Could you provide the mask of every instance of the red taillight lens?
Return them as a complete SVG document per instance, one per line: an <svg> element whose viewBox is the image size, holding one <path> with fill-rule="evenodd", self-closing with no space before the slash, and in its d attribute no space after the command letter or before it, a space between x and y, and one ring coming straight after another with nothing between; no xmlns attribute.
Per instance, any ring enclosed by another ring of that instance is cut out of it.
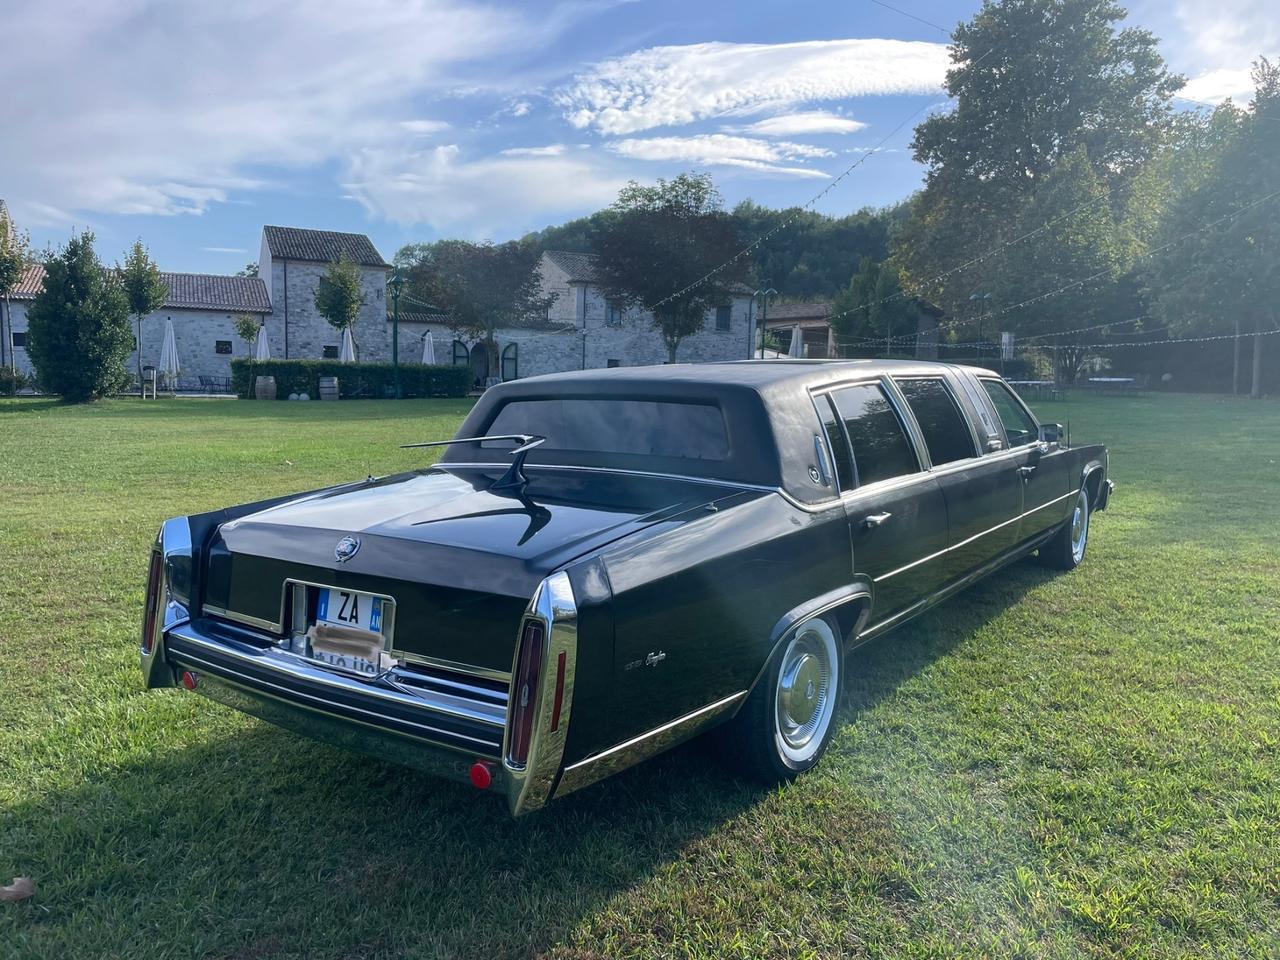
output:
<svg viewBox="0 0 1280 960"><path fill-rule="evenodd" d="M532 735L538 688L538 683L542 664L544 641L544 627L540 622L532 620L526 622L522 632L518 663L512 693L510 743L508 758L513 764L523 765L527 762Z"/></svg>
<svg viewBox="0 0 1280 960"><path fill-rule="evenodd" d="M155 639L155 630L161 601L160 592L163 560L159 551L153 550L151 554L146 595L141 647L143 652L149 655L152 651Z"/></svg>

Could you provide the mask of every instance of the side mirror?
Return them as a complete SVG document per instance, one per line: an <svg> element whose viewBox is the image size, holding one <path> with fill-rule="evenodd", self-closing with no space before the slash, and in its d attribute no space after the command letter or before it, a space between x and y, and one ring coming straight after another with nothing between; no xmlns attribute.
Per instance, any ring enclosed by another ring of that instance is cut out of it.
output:
<svg viewBox="0 0 1280 960"><path fill-rule="evenodd" d="M1040 442L1050 444L1061 444L1065 438L1065 429L1061 423L1046 423L1039 426L1038 438Z"/></svg>

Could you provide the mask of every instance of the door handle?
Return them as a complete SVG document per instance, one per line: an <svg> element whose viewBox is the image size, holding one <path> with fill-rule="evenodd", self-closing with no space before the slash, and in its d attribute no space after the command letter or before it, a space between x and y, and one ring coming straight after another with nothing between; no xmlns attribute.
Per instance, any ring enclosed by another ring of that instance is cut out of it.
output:
<svg viewBox="0 0 1280 960"><path fill-rule="evenodd" d="M870 529L878 527L893 516L890 512L882 512L865 516L862 522L864 528Z"/></svg>
<svg viewBox="0 0 1280 960"><path fill-rule="evenodd" d="M1028 480L1032 477L1036 470L1036 466L1033 465L1029 466L1020 466L1015 469L1023 480Z"/></svg>

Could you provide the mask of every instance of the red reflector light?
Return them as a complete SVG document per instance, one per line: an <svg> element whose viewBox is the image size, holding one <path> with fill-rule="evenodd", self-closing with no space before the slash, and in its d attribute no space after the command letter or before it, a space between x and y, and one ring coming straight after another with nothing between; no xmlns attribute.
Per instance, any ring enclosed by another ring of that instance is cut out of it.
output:
<svg viewBox="0 0 1280 960"><path fill-rule="evenodd" d="M552 716L550 726L552 732L557 731L559 727L564 691L566 663L566 653L562 651L558 656Z"/></svg>
<svg viewBox="0 0 1280 960"><path fill-rule="evenodd" d="M508 756L512 763L522 765L527 762L532 735L543 649L544 633L543 625L537 621L531 620L526 622L522 634L515 680L512 690L510 745Z"/></svg>
<svg viewBox="0 0 1280 960"><path fill-rule="evenodd" d="M470 768L469 774L472 785L481 790L486 789L492 784L492 774L489 768L485 763L477 761Z"/></svg>
<svg viewBox="0 0 1280 960"><path fill-rule="evenodd" d="M160 585L163 561L159 551L153 550L151 554L145 603L141 645L144 654L150 655L154 645L157 620L160 606Z"/></svg>
<svg viewBox="0 0 1280 960"><path fill-rule="evenodd" d="M184 671L181 678L182 687L190 691L194 691L198 683L197 676L193 673L189 671Z"/></svg>

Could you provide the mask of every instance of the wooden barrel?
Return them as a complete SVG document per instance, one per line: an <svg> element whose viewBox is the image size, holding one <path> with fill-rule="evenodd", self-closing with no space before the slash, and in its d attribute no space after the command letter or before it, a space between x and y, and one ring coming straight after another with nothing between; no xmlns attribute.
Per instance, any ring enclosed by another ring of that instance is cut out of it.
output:
<svg viewBox="0 0 1280 960"><path fill-rule="evenodd" d="M258 400L275 400L277 396L277 386L274 376L258 376L255 381L255 395Z"/></svg>
<svg viewBox="0 0 1280 960"><path fill-rule="evenodd" d="M319 377L319 399L323 401L339 399L339 382L337 377L330 376Z"/></svg>

